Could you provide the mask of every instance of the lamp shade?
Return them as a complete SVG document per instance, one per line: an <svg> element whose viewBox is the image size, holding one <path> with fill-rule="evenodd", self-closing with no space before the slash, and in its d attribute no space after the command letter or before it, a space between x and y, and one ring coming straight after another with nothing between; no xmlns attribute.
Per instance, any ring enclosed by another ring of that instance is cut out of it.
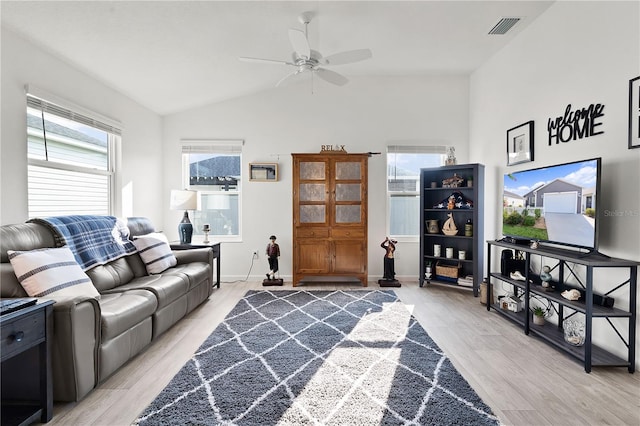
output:
<svg viewBox="0 0 640 426"><path fill-rule="evenodd" d="M170 210L197 210L197 191L185 190L172 190L170 198Z"/></svg>

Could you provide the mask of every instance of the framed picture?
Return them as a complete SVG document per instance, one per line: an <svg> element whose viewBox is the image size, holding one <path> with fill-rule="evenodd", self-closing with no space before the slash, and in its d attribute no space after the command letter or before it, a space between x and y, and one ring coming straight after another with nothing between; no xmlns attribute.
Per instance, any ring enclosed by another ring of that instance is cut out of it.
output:
<svg viewBox="0 0 640 426"><path fill-rule="evenodd" d="M629 116L628 145L629 149L634 148L640 148L640 76L629 81Z"/></svg>
<svg viewBox="0 0 640 426"><path fill-rule="evenodd" d="M278 180L278 167L277 163L249 163L249 180L253 181L274 182Z"/></svg>
<svg viewBox="0 0 640 426"><path fill-rule="evenodd" d="M534 121L528 121L507 131L507 165L509 166L534 160Z"/></svg>

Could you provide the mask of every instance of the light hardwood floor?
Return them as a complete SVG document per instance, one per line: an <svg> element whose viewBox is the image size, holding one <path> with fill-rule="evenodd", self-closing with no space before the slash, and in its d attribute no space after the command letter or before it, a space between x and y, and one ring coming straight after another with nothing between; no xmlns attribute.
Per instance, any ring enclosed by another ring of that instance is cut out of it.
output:
<svg viewBox="0 0 640 426"><path fill-rule="evenodd" d="M555 350L536 338L525 336L521 329L494 313L489 313L469 291L450 287L431 286L420 288L417 283L403 282L402 287L393 289L465 378L505 425L640 425L640 373L629 374L626 368L596 368L588 375L581 364ZM56 404L51 425L129 425L166 385L204 340L249 289L271 290L292 289L290 282L282 287L263 287L260 282L222 283L221 289L215 289L209 300L169 330L148 348L78 403ZM363 287L306 285L295 288L303 290L363 289ZM368 289L379 289L378 283L369 283Z"/></svg>

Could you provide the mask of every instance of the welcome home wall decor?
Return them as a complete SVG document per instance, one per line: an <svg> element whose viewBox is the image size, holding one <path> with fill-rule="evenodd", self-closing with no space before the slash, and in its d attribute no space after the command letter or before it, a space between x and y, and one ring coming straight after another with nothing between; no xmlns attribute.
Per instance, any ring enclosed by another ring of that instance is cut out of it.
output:
<svg viewBox="0 0 640 426"><path fill-rule="evenodd" d="M600 120L604 115L604 104L590 104L589 107L578 109L572 112L572 105L568 104L565 110L564 115L556 117L555 119L549 118L547 127L548 129L548 143L550 147L555 140L555 144L564 143L601 134L605 131L596 128L603 124Z"/></svg>

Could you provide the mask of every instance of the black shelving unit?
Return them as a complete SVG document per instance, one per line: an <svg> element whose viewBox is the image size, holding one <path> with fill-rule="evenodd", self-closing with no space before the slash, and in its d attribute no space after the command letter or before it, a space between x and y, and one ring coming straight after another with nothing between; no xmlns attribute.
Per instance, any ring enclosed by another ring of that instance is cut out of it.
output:
<svg viewBox="0 0 640 426"><path fill-rule="evenodd" d="M449 277L440 278L436 274L436 263L452 266L459 266L459 277L473 276L472 288L474 296L478 296L479 287L483 277L483 257L484 168L483 164L464 164L459 165L421 169L420 186L420 203L421 207L420 224L420 260L419 283L421 287L432 282L448 285L459 286L457 280ZM467 199L473 202L473 208L455 208L451 210L444 208L433 208L446 199L454 192L459 192ZM458 234L452 236L446 235L442 232L442 227L447 218L449 213L453 213L454 220L458 229ZM459 187L443 187L443 180L452 178L455 174L464 180ZM428 233L427 220L438 220L439 233ZM465 225L470 218L473 229L472 236L465 236ZM429 263L432 267L432 275L430 279L425 278L426 267ZM441 245L441 256L435 256L434 249L435 244ZM446 248L453 248L453 258L446 258ZM459 259L459 253L463 249L466 253L465 260Z"/></svg>
<svg viewBox="0 0 640 426"><path fill-rule="evenodd" d="M636 298L638 266L639 262L609 257L596 253L586 253L554 247L540 246L536 248L497 240L487 242L487 270L491 271L491 258L492 250L497 248L510 249L523 254L525 259L525 281L514 280L498 272L489 272L488 300L493 300L491 296L491 282L503 282L512 286L514 294L521 294L524 302L524 309L520 312L514 312L502 309L498 303L487 303L488 312L492 309L496 312L523 327L525 334L533 334L552 346L583 362L585 371L589 373L593 366L626 367L631 374L635 371ZM593 281L595 268L628 268L629 278L620 283L608 283L608 294L628 288L629 296L628 307L608 307L594 304ZM592 343L592 328L594 319L605 319L627 348L627 358L624 359ZM585 315L585 343L581 346L572 346L564 340L563 322L565 318L565 309L570 310L570 315L580 313ZM543 326L533 325L529 308L529 301L532 296L543 298L551 302L558 316L558 324L547 323ZM559 279L551 282L556 291L547 291L541 286L539 277L531 272L531 259L534 255L558 261L554 267ZM573 301L567 300L560 294L565 282L565 276L576 276L573 270L576 265L586 268L586 277L583 284L584 299ZM626 318L628 322L628 334L625 338L608 318Z"/></svg>

